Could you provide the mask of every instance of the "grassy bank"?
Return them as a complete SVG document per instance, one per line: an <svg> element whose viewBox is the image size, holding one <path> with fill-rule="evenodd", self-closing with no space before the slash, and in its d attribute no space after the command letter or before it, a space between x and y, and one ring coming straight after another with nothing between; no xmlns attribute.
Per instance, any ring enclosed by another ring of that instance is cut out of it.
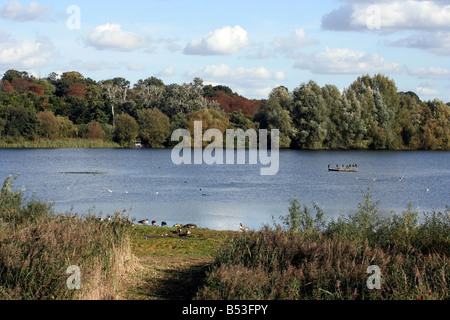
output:
<svg viewBox="0 0 450 320"><path fill-rule="evenodd" d="M30 141L22 138L16 138L18 139L0 140L0 149L38 149L40 148L44 149L67 148L118 148L121 146L114 142L108 142L101 140L79 139L50 140L44 139L39 139Z"/></svg>
<svg viewBox="0 0 450 320"><path fill-rule="evenodd" d="M120 299L120 288L123 277L134 264L129 238L130 226L126 219L117 214L112 217L111 221L101 221L94 216L60 215L54 214L50 205L35 199L25 203L21 190L16 191L12 189L14 180L9 178L4 183L0 193L0 299L38 300L45 299L57 300L76 299ZM77 281L67 269L74 265L80 269L81 290L71 290L67 284L68 279L75 286Z"/></svg>

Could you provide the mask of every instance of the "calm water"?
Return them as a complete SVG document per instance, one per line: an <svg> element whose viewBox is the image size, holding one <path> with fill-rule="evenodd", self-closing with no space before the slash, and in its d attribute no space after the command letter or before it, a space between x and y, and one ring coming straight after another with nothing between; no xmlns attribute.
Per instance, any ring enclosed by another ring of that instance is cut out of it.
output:
<svg viewBox="0 0 450 320"><path fill-rule="evenodd" d="M272 216L286 215L290 198L297 197L301 202L310 205L313 200L321 206L330 218L353 212L363 198L362 193L370 188L373 200L378 201L380 211L386 213L393 209L398 213L405 209L410 201L419 211L442 210L450 203L450 152L398 152L336 151L313 152L299 151L280 151L280 172L275 176L260 176L260 165L185 165L177 166L171 163L171 150L75 149L0 150L0 180L20 172L15 188L26 187L25 194L52 202L57 211L86 213L89 209L104 216L119 210L127 209L127 213L138 220L146 218L160 222L165 220L169 225L193 222L200 226L215 229L229 229L236 230L241 222L253 229L259 229L263 224L272 222ZM328 165L358 163L359 173L339 173L327 171Z"/></svg>

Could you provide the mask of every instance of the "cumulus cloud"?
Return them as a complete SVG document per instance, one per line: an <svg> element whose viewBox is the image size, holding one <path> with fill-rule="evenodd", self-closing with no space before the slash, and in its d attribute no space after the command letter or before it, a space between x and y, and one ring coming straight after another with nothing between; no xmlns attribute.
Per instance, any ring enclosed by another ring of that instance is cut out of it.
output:
<svg viewBox="0 0 450 320"><path fill-rule="evenodd" d="M295 63L295 67L301 69L305 69L317 74L351 74L374 73L396 73L400 72L400 65L397 63L388 63L383 60L385 59L377 54L370 54L366 52L353 50L345 48L336 48L334 49L327 47L325 52L321 52L308 55L304 54L299 56Z"/></svg>
<svg viewBox="0 0 450 320"><path fill-rule="evenodd" d="M420 86L416 88L416 92L420 95L422 96L433 97L439 96L440 93L437 90L425 87Z"/></svg>
<svg viewBox="0 0 450 320"><path fill-rule="evenodd" d="M422 79L426 78L431 79L435 79L450 78L450 69L445 68L441 67L428 67L426 68L422 67L420 68L413 68L409 73Z"/></svg>
<svg viewBox="0 0 450 320"><path fill-rule="evenodd" d="M352 30L365 30L369 29L369 24L375 19L379 20L381 29L396 30L434 30L444 28L450 28L450 5L445 1L395 0L397 1L376 1L346 1L351 3L334 10L322 18L322 28L330 30L339 30L343 31Z"/></svg>
<svg viewBox="0 0 450 320"><path fill-rule="evenodd" d="M148 46L149 42L149 38L127 31L123 31L121 25L108 23L96 27L88 34L84 38L87 44L100 50L127 51L132 51L144 48Z"/></svg>
<svg viewBox="0 0 450 320"><path fill-rule="evenodd" d="M174 67L172 66L170 66L166 68L157 73L157 76L164 77L166 77L174 75Z"/></svg>
<svg viewBox="0 0 450 320"><path fill-rule="evenodd" d="M37 20L44 20L48 18L48 14L51 9L51 7L44 5L42 5L36 2L31 2L28 7L24 6L19 1L14 0L7 3L0 11L0 15L2 18L18 22L23 22Z"/></svg>
<svg viewBox="0 0 450 320"><path fill-rule="evenodd" d="M270 71L264 67L254 68L243 68L245 67L234 68L225 64L206 66L199 70L192 70L186 74L190 77L201 77L207 84L220 84L230 86L238 93L248 97L258 98L267 97L266 93L276 86L271 83L285 80L286 77L283 71Z"/></svg>
<svg viewBox="0 0 450 320"><path fill-rule="evenodd" d="M450 32L434 32L430 33L421 33L412 35L406 38L394 41L388 43L388 45L396 47L402 47L415 48L425 50L433 54L438 55L445 56L450 55Z"/></svg>
<svg viewBox="0 0 450 320"><path fill-rule="evenodd" d="M8 69L12 68L21 69L27 69L45 66L52 57L52 55L54 48L52 44L48 41L43 39L35 41L25 40L21 42L15 41L8 35L7 35L0 29L0 67Z"/></svg>
<svg viewBox="0 0 450 320"><path fill-rule="evenodd" d="M299 48L311 45L314 45L319 43L317 40L309 38L306 33L306 32L303 28L299 28L294 30L294 32L287 38L280 37L276 38L273 42L274 47L280 50L288 53L293 51Z"/></svg>
<svg viewBox="0 0 450 320"><path fill-rule="evenodd" d="M229 55L237 52L250 44L247 31L239 26L232 27L230 26L226 26L222 28L208 33L208 34L201 38L194 39L190 41L184 50L184 53L190 55Z"/></svg>
<svg viewBox="0 0 450 320"><path fill-rule="evenodd" d="M275 72L272 72L263 67L255 68L247 68L241 67L234 69L228 65L224 64L214 65L207 66L203 68L199 71L192 71L191 74L200 74L200 76L206 79L214 79L214 81L248 82L248 83L265 81L270 80L284 80L285 76L283 72L279 71Z"/></svg>

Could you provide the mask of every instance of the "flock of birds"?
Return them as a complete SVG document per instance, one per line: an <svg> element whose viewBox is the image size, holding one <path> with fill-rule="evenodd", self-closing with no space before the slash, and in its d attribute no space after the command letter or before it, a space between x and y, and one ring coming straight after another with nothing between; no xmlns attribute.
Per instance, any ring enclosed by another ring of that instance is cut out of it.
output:
<svg viewBox="0 0 450 320"><path fill-rule="evenodd" d="M192 233L190 229L195 228L198 226L192 223L190 223L185 225L180 224L176 224L172 227L178 227L177 231L180 236L183 235L183 229L187 229L184 234L184 235L188 236ZM143 225L147 225L151 224L151 226L157 226L157 221L155 220L150 221L149 219L145 219L138 221L138 223ZM239 229L242 231L247 231L250 229L241 223L240 223ZM161 227L167 227L167 222L163 221L161 223ZM107 188L108 192L112 194L113 192L111 189ZM129 194L128 190L124 193ZM160 194L156 191L156 195ZM206 194L202 194L202 196L206 196ZM200 191L202 190L201 188Z"/></svg>
<svg viewBox="0 0 450 320"><path fill-rule="evenodd" d="M184 225L177 223L172 227L177 228L177 231L180 236L184 235L188 236L192 233L190 229L192 229L197 228L197 224L191 223ZM139 224L146 225L150 225L156 227L157 225L157 221L155 220L151 221L151 223L149 219L146 219L138 221ZM243 231L247 231L250 229L241 223L240 224L239 229ZM163 221L161 223L161 227L168 227L167 222ZM184 228L186 230L183 235Z"/></svg>

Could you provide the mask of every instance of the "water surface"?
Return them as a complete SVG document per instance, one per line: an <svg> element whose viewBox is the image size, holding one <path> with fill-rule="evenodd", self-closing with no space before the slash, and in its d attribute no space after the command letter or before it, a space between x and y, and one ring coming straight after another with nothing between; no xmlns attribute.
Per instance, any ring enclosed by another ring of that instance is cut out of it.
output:
<svg viewBox="0 0 450 320"><path fill-rule="evenodd" d="M450 187L450 152L385 152L363 151L280 151L280 170L276 176L260 176L260 165L174 165L171 161L171 150L125 149L42 149L12 150L2 149L0 153L0 181L11 175L20 174L15 188L26 187L25 195L54 202L55 211L86 213L89 209L104 216L113 212L126 209L126 213L138 220L146 218L160 222L165 220L169 225L193 222L200 226L215 229L237 229L241 222L253 229L258 229L265 223L272 223L272 216L277 218L287 213L290 198L296 197L303 203L310 205L313 200L327 213L328 219L353 212L363 198L362 194L369 188L374 201L379 201L380 213L405 210L410 202L421 211L442 210L449 204ZM327 172L328 165L356 164L359 168L359 173Z"/></svg>

